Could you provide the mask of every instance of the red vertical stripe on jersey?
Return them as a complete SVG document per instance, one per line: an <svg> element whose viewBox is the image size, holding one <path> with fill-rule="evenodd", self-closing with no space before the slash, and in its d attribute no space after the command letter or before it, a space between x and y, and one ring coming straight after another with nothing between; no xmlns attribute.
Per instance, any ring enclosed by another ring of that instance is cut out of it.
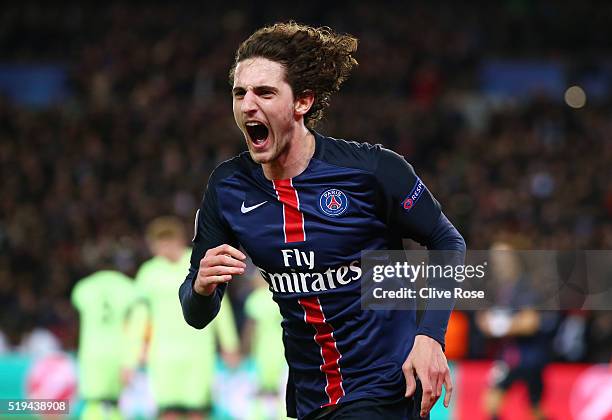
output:
<svg viewBox="0 0 612 420"><path fill-rule="evenodd" d="M314 339L316 343L320 346L323 363L319 368L325 375L327 383L325 390L330 402L324 405L325 406L337 404L340 398L345 395L342 385L342 376L340 371L339 362L341 355L338 350L335 339L333 335L333 329L331 325L327 323L318 297L306 297L299 300L300 305L305 309L305 322L313 326L316 332Z"/></svg>
<svg viewBox="0 0 612 420"><path fill-rule="evenodd" d="M283 205L284 229L285 243L305 241L304 219L299 207L299 198L297 192L293 186L291 179L287 179L283 180L274 180L273 183L279 199Z"/></svg>
<svg viewBox="0 0 612 420"><path fill-rule="evenodd" d="M298 300L305 312L305 322L313 326L315 330L314 340L320 347L323 363L320 367L326 378L326 384L325 391L328 397L328 403L323 406L336 404L343 395L342 378L339 366L339 360L341 356L337 348L333 333L333 327L326 322L318 297L307 297ZM305 241L304 217L300 209L299 197L290 179L286 180L275 180L273 183L280 202L283 204L283 211L285 243Z"/></svg>

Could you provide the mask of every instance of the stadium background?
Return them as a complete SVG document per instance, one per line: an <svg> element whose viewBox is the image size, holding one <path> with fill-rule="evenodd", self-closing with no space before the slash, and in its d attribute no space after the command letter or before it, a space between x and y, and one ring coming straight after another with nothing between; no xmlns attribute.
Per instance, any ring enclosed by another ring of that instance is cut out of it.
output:
<svg viewBox="0 0 612 420"><path fill-rule="evenodd" d="M610 50L612 6L606 3L510 0L494 2L347 2L266 2L123 5L119 3L55 5L25 1L2 7L0 23L0 399L29 395L35 365L41 378L52 378L54 392L72 392L71 365L53 354L74 354L78 341L78 318L68 299L75 282L89 273L104 248L113 247L116 267L131 275L150 255L143 237L145 225L158 215L177 214L189 229L209 174L218 163L244 149L242 137L233 122L227 72L237 45L260 25L291 19L357 35L359 67L335 98L320 131L336 137L379 142L405 155L437 197L472 249L485 249L500 239L523 249L612 249L612 119L611 115L612 61ZM561 314L551 364L547 370L544 402L554 418L612 418L609 402L598 398L612 395L609 365L612 351L612 312L567 311ZM451 410L434 412L434 417L482 418L478 397L487 383L487 373L498 342L484 338L476 327L473 313L458 314L451 329L456 395ZM243 304L252 287L247 278L234 281L230 293L238 327L244 324ZM525 418L525 389L518 387L508 399L504 410L517 410L510 418Z"/></svg>

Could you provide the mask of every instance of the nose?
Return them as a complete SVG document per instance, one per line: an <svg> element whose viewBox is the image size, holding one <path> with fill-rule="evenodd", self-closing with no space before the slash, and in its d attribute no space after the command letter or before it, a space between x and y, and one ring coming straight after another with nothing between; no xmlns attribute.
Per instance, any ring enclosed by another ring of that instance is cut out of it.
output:
<svg viewBox="0 0 612 420"><path fill-rule="evenodd" d="M253 90L248 89L245 94L241 102L241 111L246 114L249 114L255 112L257 108L256 107L256 95L251 91Z"/></svg>

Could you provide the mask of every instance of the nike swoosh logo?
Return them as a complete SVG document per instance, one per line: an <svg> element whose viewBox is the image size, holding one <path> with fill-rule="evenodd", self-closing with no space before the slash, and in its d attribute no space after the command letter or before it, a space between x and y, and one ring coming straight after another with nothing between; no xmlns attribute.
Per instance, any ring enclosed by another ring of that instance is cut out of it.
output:
<svg viewBox="0 0 612 420"><path fill-rule="evenodd" d="M241 213L244 214L245 214L261 206L266 203L268 202L266 201L265 201L255 205L247 207L246 208L243 200L241 207Z"/></svg>

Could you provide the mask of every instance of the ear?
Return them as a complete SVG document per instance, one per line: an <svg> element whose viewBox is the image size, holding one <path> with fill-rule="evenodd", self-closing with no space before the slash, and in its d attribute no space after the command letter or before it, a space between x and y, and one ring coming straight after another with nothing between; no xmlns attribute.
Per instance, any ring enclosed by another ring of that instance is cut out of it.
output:
<svg viewBox="0 0 612 420"><path fill-rule="evenodd" d="M296 99L294 105L294 111L297 116L303 116L309 111L313 104L315 99L314 92L310 90L306 90L299 95Z"/></svg>

